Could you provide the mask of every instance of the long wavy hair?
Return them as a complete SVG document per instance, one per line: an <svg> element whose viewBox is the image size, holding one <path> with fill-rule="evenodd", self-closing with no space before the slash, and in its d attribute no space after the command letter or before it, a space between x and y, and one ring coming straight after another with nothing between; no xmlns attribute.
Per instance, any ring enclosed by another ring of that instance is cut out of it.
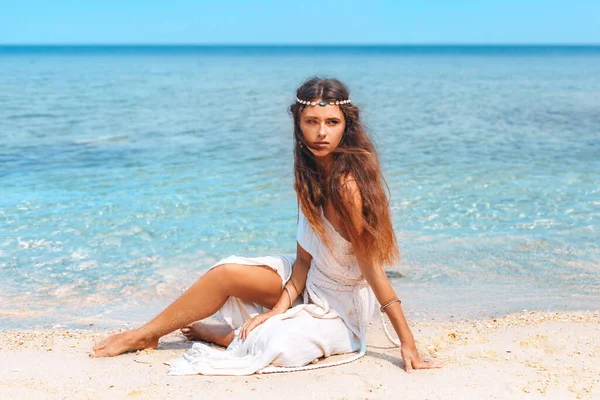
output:
<svg viewBox="0 0 600 400"><path fill-rule="evenodd" d="M384 189L385 180L382 175L377 153L360 120L359 108L351 103L339 105L345 119L345 129L339 145L333 154L333 166L329 178L323 168L318 166L313 155L304 144L303 136L300 126L301 114L306 105L295 102L289 107L294 121L294 156L295 182L294 187L297 194L300 208L315 231L326 245L331 248L331 240L325 231L320 209L325 203L326 199L330 200L346 231L365 254L369 255L372 262L382 267L398 261L400 257L395 233L392 225L388 198ZM327 102L345 100L349 98L349 91L343 83L336 79L323 79L315 77L304 82L297 90L297 98L309 101L320 99ZM362 216L363 222L363 230L360 235L353 226L350 214L344 205L341 194L343 180L351 173L359 188L363 204Z"/></svg>

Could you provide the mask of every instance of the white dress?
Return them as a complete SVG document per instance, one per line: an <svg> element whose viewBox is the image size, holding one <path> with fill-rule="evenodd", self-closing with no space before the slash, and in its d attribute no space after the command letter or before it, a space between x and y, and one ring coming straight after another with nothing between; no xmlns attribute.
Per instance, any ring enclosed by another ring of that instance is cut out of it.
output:
<svg viewBox="0 0 600 400"><path fill-rule="evenodd" d="M312 228L304 215L300 211L297 232L297 241L312 257L305 288L302 298L303 303L297 300L294 306L282 314L276 315L254 329L243 342L238 338L239 328L245 320L265 311L263 307L231 297L219 311L235 331L235 338L225 351L216 349L199 342L195 343L191 350L169 363L169 375L203 374L208 375L241 375L309 369L349 362L363 356L366 351L366 321L373 316L377 306L376 298L361 274L350 243L341 236L324 216L321 208L321 216L327 232L332 238L332 250L329 250ZM282 286L289 279L295 255L280 255L276 256L248 258L233 256L221 260L210 268L227 263L234 263L250 265L266 265L274 269L282 278ZM320 357L355 352L352 357L337 362L306 366Z"/></svg>

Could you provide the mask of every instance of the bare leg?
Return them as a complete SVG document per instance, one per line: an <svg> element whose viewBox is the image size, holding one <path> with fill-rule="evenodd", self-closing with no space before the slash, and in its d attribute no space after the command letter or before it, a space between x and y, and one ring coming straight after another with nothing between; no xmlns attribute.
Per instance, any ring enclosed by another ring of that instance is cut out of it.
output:
<svg viewBox="0 0 600 400"><path fill-rule="evenodd" d="M212 315L221 308L230 295L243 300L253 302L268 308L272 308L280 297L282 289L282 284L279 275L267 266L251 266L236 264L224 264L210 270L173 303L152 320L140 328L111 336L96 345L90 355L92 357L115 356L124 352L148 348L156 348L159 338L169 333Z"/></svg>
<svg viewBox="0 0 600 400"><path fill-rule="evenodd" d="M229 345L234 338L234 332L228 324L210 324L198 321L181 329L182 334L189 340L200 340L217 344L226 347Z"/></svg>

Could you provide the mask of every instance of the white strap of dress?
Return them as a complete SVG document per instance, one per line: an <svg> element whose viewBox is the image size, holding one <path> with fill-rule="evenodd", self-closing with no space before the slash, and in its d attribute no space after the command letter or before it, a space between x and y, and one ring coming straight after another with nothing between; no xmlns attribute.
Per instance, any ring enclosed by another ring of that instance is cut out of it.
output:
<svg viewBox="0 0 600 400"><path fill-rule="evenodd" d="M321 364L317 364L299 367L280 367L272 366L266 367L257 372L262 374L265 373L291 372L317 369L340 365L352 362L364 356L366 352L361 352L350 358L334 362L325 363Z"/></svg>
<svg viewBox="0 0 600 400"><path fill-rule="evenodd" d="M400 348L401 344L401 343L399 339L397 339L393 338L389 331L388 331L386 323L385 324L384 312L380 312L380 315L383 328L385 333L387 337L390 342Z"/></svg>

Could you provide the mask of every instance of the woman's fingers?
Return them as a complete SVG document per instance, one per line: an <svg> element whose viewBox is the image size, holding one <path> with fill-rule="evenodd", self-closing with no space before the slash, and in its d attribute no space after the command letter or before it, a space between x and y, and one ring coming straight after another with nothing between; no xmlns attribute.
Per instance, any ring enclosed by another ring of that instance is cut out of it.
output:
<svg viewBox="0 0 600 400"><path fill-rule="evenodd" d="M248 325L250 321L251 320L247 320L242 326L240 330L240 335L239 333L240 338L242 341L245 340L246 336L246 333Z"/></svg>
<svg viewBox="0 0 600 400"><path fill-rule="evenodd" d="M444 366L444 363L440 360L438 360L433 358L429 358L425 360L423 369L424 368L440 368Z"/></svg>
<svg viewBox="0 0 600 400"><path fill-rule="evenodd" d="M440 368L444 366L444 363L441 361L433 358L427 357L423 357L423 358L418 360L418 361L412 363L413 368L416 369L421 369Z"/></svg>
<svg viewBox="0 0 600 400"><path fill-rule="evenodd" d="M444 366L443 362L434 358L427 356L421 357L415 349L407 348L409 349L403 349L401 352L405 365L406 373L412 373L416 369L421 369L440 368Z"/></svg>
<svg viewBox="0 0 600 400"><path fill-rule="evenodd" d="M411 374L413 372L412 361L411 359L406 359L405 362L405 368L407 373Z"/></svg>
<svg viewBox="0 0 600 400"><path fill-rule="evenodd" d="M252 330L254 326L254 323L255 319L250 319L252 320L249 320L245 328L244 333L244 339L245 341Z"/></svg>
<svg viewBox="0 0 600 400"><path fill-rule="evenodd" d="M242 341L246 339L250 332L257 326L264 322L262 318L259 316L253 318L248 320L243 324L241 329L240 332L240 338Z"/></svg>
<svg viewBox="0 0 600 400"><path fill-rule="evenodd" d="M273 313L268 312L266 313L260 314L254 317L247 320L240 328L239 337L242 341L246 340L251 331L266 321L273 316Z"/></svg>

